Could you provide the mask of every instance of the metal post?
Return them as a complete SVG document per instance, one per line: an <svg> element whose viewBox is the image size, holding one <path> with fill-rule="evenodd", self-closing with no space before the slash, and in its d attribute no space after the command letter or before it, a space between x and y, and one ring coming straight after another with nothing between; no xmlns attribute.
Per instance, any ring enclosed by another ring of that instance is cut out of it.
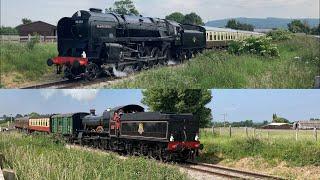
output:
<svg viewBox="0 0 320 180"><path fill-rule="evenodd" d="M298 140L298 131L300 130L296 129L296 135L295 138L297 142Z"/></svg>
<svg viewBox="0 0 320 180"><path fill-rule="evenodd" d="M256 128L253 129L254 133L253 131L253 136L256 137Z"/></svg>
<svg viewBox="0 0 320 180"><path fill-rule="evenodd" d="M270 134L268 130L267 131L267 137L269 141L270 135Z"/></svg>
<svg viewBox="0 0 320 180"><path fill-rule="evenodd" d="M246 136L248 139L248 127L245 127Z"/></svg>
<svg viewBox="0 0 320 180"><path fill-rule="evenodd" d="M212 126L212 134L214 134L214 126Z"/></svg>
<svg viewBox="0 0 320 180"><path fill-rule="evenodd" d="M229 129L229 136L231 139L232 135L232 128L230 124Z"/></svg>
<svg viewBox="0 0 320 180"><path fill-rule="evenodd" d="M318 137L317 136L317 128L314 128L314 134L315 140L316 142Z"/></svg>
<svg viewBox="0 0 320 180"><path fill-rule="evenodd" d="M315 79L315 84L314 88L316 89L320 89L320 76L316 76Z"/></svg>
<svg viewBox="0 0 320 180"><path fill-rule="evenodd" d="M221 137L222 135L222 127L220 127L220 132L219 133Z"/></svg>

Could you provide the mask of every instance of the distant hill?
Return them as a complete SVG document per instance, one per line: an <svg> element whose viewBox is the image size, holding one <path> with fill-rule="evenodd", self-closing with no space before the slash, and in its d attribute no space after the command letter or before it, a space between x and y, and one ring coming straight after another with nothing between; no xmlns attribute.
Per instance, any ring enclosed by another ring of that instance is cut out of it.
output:
<svg viewBox="0 0 320 180"><path fill-rule="evenodd" d="M242 23L246 23L254 25L256 29L262 29L281 28L287 28L287 24L288 24L295 19L277 18L264 18L266 19L258 18L247 18L241 17L239 18L234 18ZM216 20L210 21L206 23L206 26L219 27L225 27L229 19L224 19L220 20ZM319 23L319 19L314 19L306 18L304 19L298 19L301 20L306 20L311 27L317 26Z"/></svg>

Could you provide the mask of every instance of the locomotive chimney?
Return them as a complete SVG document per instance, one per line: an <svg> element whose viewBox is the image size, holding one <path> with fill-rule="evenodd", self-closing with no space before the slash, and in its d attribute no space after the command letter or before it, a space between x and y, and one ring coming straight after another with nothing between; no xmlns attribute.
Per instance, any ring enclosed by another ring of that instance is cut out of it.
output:
<svg viewBox="0 0 320 180"><path fill-rule="evenodd" d="M102 13L102 9L92 8L90 8L89 11L91 12Z"/></svg>
<svg viewBox="0 0 320 180"><path fill-rule="evenodd" d="M90 112L91 115L95 116L96 115L95 112L96 110L95 109L91 109Z"/></svg>

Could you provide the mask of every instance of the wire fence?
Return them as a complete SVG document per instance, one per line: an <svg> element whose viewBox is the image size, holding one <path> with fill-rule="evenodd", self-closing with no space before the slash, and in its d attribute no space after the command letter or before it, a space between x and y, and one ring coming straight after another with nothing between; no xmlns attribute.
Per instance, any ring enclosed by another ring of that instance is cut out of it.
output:
<svg viewBox="0 0 320 180"><path fill-rule="evenodd" d="M302 130L296 129L298 130L290 129L283 129L279 130L275 129L260 129L244 127L234 127L228 126L230 127L217 127L202 129L206 133L212 133L217 134L222 137L237 138L248 138L252 137L262 139L275 140L279 139L296 140L296 141L303 140L310 140L319 141L319 136L318 138L319 130L315 128L311 130Z"/></svg>

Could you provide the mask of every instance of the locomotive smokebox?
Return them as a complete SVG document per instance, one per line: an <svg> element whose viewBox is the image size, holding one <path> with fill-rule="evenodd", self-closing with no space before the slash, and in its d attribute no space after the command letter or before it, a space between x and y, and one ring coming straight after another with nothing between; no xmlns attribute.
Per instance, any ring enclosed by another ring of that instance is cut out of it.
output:
<svg viewBox="0 0 320 180"><path fill-rule="evenodd" d="M95 116L96 114L95 115L96 110L95 109L91 109L90 112L91 115Z"/></svg>

